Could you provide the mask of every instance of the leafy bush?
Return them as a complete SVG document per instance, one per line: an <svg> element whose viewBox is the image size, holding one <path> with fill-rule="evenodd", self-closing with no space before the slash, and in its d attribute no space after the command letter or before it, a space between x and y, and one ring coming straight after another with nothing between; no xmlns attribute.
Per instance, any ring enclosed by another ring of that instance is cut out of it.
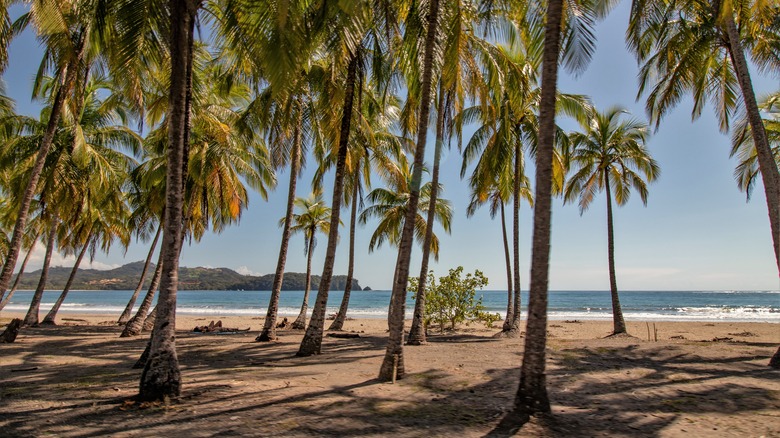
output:
<svg viewBox="0 0 780 438"><path fill-rule="evenodd" d="M488 279L477 269L473 274L467 273L462 279L463 267L459 266L458 268L449 270L449 274L436 280L433 271L429 271L425 292L425 317L424 321L426 332L431 322L439 326L440 332L444 331L445 325L449 324L449 328L454 330L457 324L465 322L476 321L484 322L489 328L496 321L500 320L500 315L496 313L487 313L482 303L482 298L475 300L476 288L481 289L488 284ZM418 278L409 278L409 288L414 291L415 299L418 286Z"/></svg>

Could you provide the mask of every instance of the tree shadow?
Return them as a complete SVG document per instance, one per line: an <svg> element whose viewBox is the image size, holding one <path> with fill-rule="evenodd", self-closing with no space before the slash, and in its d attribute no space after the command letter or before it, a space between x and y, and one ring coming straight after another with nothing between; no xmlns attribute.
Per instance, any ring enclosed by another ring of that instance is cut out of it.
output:
<svg viewBox="0 0 780 438"><path fill-rule="evenodd" d="M277 343L255 343L252 333L210 338L177 331L177 342L185 387L180 399L171 404L142 405L133 401L141 371L129 369L145 346L146 337L118 339L110 329L62 327L62 331L46 329L27 342L0 347L0 353L22 365L35 364L40 368L30 372L11 373L12 366L0 366L0 425L4 436L56 435L61 436L103 436L120 434L196 436L206 435L353 436L380 435L413 436L658 436L685 417L704 418L711 414L728 416L780 408L778 373L763 366L761 357L741 351L741 344L721 359L704 345L698 350L649 343L559 344L548 350L548 383L554 415L538 417L516 416L511 411L518 382L520 341L483 338L470 334L431 339L430 345L406 350L407 361L417 365L394 385L375 380L387 340L380 335L348 339L323 338L323 355L295 357L301 334L283 334ZM476 351L502 356L509 367L484 366L484 360L467 355ZM82 354L89 362L74 367L69 357ZM694 432L708 432L702 422Z"/></svg>

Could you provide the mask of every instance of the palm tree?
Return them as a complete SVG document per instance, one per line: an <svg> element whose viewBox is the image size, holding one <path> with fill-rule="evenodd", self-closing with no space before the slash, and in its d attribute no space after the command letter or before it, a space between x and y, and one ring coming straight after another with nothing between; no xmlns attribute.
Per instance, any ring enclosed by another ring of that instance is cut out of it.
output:
<svg viewBox="0 0 780 438"><path fill-rule="evenodd" d="M629 48L634 51L641 65L639 97L650 86L646 107L652 123L659 124L662 117L689 91L694 97L693 117L699 116L708 98L716 108L721 131L727 131L732 117L740 101L737 91L738 86L756 148L764 187L777 266L780 274L780 173L774 161L753 89L745 54L746 50L758 67L767 70L777 69L779 65L775 48L780 38L776 20L778 9L776 2L756 1L733 2L720 0L670 1L634 0L632 4L632 16L627 35Z"/></svg>
<svg viewBox="0 0 780 438"><path fill-rule="evenodd" d="M739 188L745 192L748 200L749 200L756 181L761 170L759 164L755 145L749 132L751 128L750 124L743 118L737 126L732 137L732 145L731 156L738 156L738 164L734 172ZM772 151L775 162L780 166L780 92L767 97L759 106L769 117L763 120L767 137L772 147ZM780 368L780 347L770 361L769 365L774 368Z"/></svg>
<svg viewBox="0 0 780 438"><path fill-rule="evenodd" d="M473 186L471 200L467 208L467 217L474 215L477 208L487 203L489 204L489 212L492 219L499 213L501 218L502 238L505 258L507 278L507 310L500 336L510 332L513 324L514 316L516 312L515 305L516 301L513 296L513 269L507 235L505 205L512 196L513 186L513 173L509 170L495 175L493 182L488 187L481 184ZM520 195L532 205L532 195L527 178L522 184Z"/></svg>
<svg viewBox="0 0 780 438"><path fill-rule="evenodd" d="M307 263L306 280L303 300L300 312L298 316L292 325L293 329L304 329L306 325L306 315L308 308L308 299L311 281L311 263L313 251L316 246L316 235L318 231L328 235L330 228L329 218L331 214L331 209L325 205L321 193L313 193L307 198L296 198L294 203L300 212L293 215L292 225L290 231L293 233L303 232L305 239L304 254L307 255ZM285 217L280 222L283 226Z"/></svg>
<svg viewBox="0 0 780 438"><path fill-rule="evenodd" d="M105 22L96 18L102 11L98 1L84 0L67 0L58 2L38 1L32 2L30 11L22 15L13 26L21 31L29 22L35 25L38 37L44 45L45 52L34 88L34 95L38 95L44 72L50 68L54 70L57 82L45 132L41 140L38 153L23 195L19 203L19 210L6 259L0 274L0 291L6 291L18 257L30 207L37 188L38 182L56 133L65 102L73 90L75 85L93 60L87 56L98 52L99 39L105 34L95 27Z"/></svg>
<svg viewBox="0 0 780 438"><path fill-rule="evenodd" d="M627 334L619 299L615 274L612 200L613 194L617 205L623 205L629 200L631 187L637 191L642 201L646 205L648 192L645 179L650 182L656 179L660 172L658 165L650 155L645 146L648 128L646 124L635 120L620 121L620 115L626 112L619 108L612 108L603 113L594 111L590 123L582 125L583 132L575 132L571 134L571 152L570 161L574 174L569 178L564 193L564 202L570 202L578 198L581 215L587 209L597 193L602 190L606 191L607 207L608 254L610 286L613 312L613 335Z"/></svg>
<svg viewBox="0 0 780 438"><path fill-rule="evenodd" d="M364 225L372 218L380 220L369 242L369 253L381 247L384 242L397 247L401 241L402 231L410 204L411 194L410 194L413 175L405 155L400 155L397 165L392 172L388 172L386 177L388 186L374 189L366 196L369 204L360 215L359 222ZM414 225L415 237L419 244L423 246L427 224L426 217L430 216L428 209L430 205L429 200L433 189L430 181L421 186L418 206L418 210L414 216ZM453 211L449 201L440 198L435 206L434 218L439 221L445 231L449 233ZM439 238L434 234L430 241L430 250L437 259L439 252Z"/></svg>
<svg viewBox="0 0 780 438"><path fill-rule="evenodd" d="M166 185L166 211L161 252L161 272L160 295L157 306L158 310L150 346L150 354L143 371L139 389L139 398L145 400L159 400L165 397L177 397L181 391L181 377L175 345L175 315L179 257L183 235L185 170L188 159L188 127L192 89L192 70L194 30L196 15L201 4L200 0L170 0L170 99L168 109L168 159Z"/></svg>
<svg viewBox="0 0 780 438"><path fill-rule="evenodd" d="M390 92L381 93L381 84L369 83L360 91L361 111L356 114L357 119L356 128L346 164L349 177L345 183L348 190L345 191L345 203L350 205L349 256L345 289L339 309L328 330L341 330L346 319L354 275L355 255L355 240L358 204L363 209L363 191L371 185L371 177L372 170L385 175L395 167L389 157L400 153L402 140L391 131L398 120L399 110L399 98Z"/></svg>
<svg viewBox="0 0 780 438"><path fill-rule="evenodd" d="M418 120L421 126L417 131L417 139L413 163L408 205L398 246L399 250L394 275L390 307L388 313L389 336L385 354L379 373L379 379L385 381L401 378L405 375L405 369L403 355L403 333L406 296L413 238L421 185L423 162L426 147L434 61L434 50L438 32L439 18L439 0L431 0L428 5L428 11L426 18L425 41L419 95L415 96L420 103Z"/></svg>
<svg viewBox="0 0 780 438"><path fill-rule="evenodd" d="M512 412L506 416L502 422L509 429L516 427L519 420L524 422L532 413L550 413L550 404L546 389L545 370L550 241L551 231L551 212L553 188L553 160L556 131L555 123L558 68L560 51L564 48L564 61L573 71L582 70L587 64L594 50L593 34L590 28L597 18L604 16L615 3L611 1L587 1L567 2L565 12L563 0L549 0L544 11L532 4L529 9L522 11L522 17L530 22L538 24L543 16L544 37L539 111L538 138L536 156L535 200L532 245L528 317L523 357L520 373L520 380Z"/></svg>
<svg viewBox="0 0 780 438"><path fill-rule="evenodd" d="M333 65L338 66L347 63L343 91L343 103L339 124L337 141L327 142L334 144L336 160L333 193L331 223L323 269L311 320L297 352L297 356L308 356L320 353L323 334L328 295L332 278L338 239L338 227L345 180L346 176L346 163L354 109L356 105L356 86L362 77L365 40L373 41L373 48L381 48L390 42L383 42L382 37L391 33L392 29L394 5L390 2L376 2L361 1L350 5L349 9L342 10L342 6L336 6L333 18L337 31L332 28L324 29L331 37L326 43L332 56ZM382 23L388 23L387 33L376 32ZM374 5L381 12L374 14ZM374 50L374 55L378 54L381 50Z"/></svg>
<svg viewBox="0 0 780 438"><path fill-rule="evenodd" d="M529 32L521 38L521 43L510 46L487 46L480 52L487 71L484 86L489 91L482 95L478 104L464 110L458 116L458 123L477 123L478 127L463 150L462 178L471 162L477 161L468 182L474 192L483 192L495 184L495 178L500 175L511 183L513 222L512 228L513 242L513 303L507 317L508 324L502 329L501 336L515 337L521 334L520 323L520 207L522 199L532 202L525 170L526 154L535 155L538 144L540 91L537 84L537 72L540 62L541 34ZM560 128L556 126L556 147L553 153L553 193L562 191L565 172L564 153L566 136ZM580 120L591 106L585 96L557 93L557 110Z"/></svg>
<svg viewBox="0 0 780 438"><path fill-rule="evenodd" d="M303 125L304 115L301 99L297 97L295 105L286 105L282 102L275 102L271 105L275 110L270 118L276 121L273 125L279 128L270 130L269 141L274 151L281 151L272 155L276 157L281 157L280 164L289 157L290 174L288 188L288 196L277 265L263 329L255 340L259 342L269 342L277 339L276 329L279 301L282 286L293 217L294 202L298 176L304 161L304 142L303 138L305 134ZM292 123L292 137L289 133L289 128ZM295 115L287 113L295 111Z"/></svg>

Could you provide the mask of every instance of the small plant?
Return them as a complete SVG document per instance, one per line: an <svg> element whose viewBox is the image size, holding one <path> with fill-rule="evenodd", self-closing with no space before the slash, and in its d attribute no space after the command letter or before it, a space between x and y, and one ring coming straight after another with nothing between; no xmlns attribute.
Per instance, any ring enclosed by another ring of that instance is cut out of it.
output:
<svg viewBox="0 0 780 438"><path fill-rule="evenodd" d="M425 297L425 316L424 323L426 332L431 323L438 325L442 334L447 324L453 331L458 323L473 321L481 321L489 327L501 318L499 314L486 312L482 302L482 298L475 299L477 288L481 289L488 284L488 279L477 269L473 274L467 273L462 279L463 267L459 266L458 268L449 270L449 274L436 280L433 271L429 271ZM418 278L409 278L410 289L417 292Z"/></svg>

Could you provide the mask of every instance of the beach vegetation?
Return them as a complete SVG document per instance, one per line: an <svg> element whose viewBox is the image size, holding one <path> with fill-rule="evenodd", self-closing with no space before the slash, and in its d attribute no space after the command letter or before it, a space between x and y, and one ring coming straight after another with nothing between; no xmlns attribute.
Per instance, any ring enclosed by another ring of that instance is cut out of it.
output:
<svg viewBox="0 0 780 438"><path fill-rule="evenodd" d="M487 312L482 302L482 298L476 298L476 291L483 288L488 284L488 280L481 271L477 270L473 273L468 273L463 277L463 266L448 270L448 275L436 279L433 271L429 271L425 289L426 293L424 327L427 331L431 325L438 326L440 333L444 333L445 329L455 330L458 324L474 322L482 322L489 327L501 318L499 314ZM418 279L410 276L409 281L411 290L417 290Z"/></svg>

